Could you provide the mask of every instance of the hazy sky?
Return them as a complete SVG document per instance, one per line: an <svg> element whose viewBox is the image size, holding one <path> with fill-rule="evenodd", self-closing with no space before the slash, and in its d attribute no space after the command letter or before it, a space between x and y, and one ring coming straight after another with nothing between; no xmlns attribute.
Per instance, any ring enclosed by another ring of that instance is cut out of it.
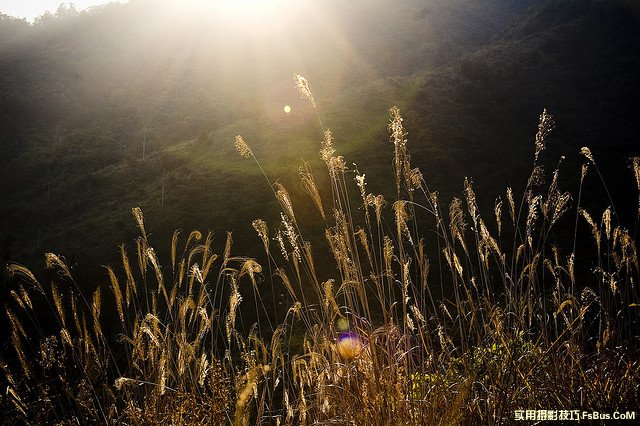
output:
<svg viewBox="0 0 640 426"><path fill-rule="evenodd" d="M0 0L0 12L21 18L25 18L30 21L39 16L48 10L53 14L61 3L73 3L79 11L92 6L108 3L114 0L77 0L73 1L51 0Z"/></svg>

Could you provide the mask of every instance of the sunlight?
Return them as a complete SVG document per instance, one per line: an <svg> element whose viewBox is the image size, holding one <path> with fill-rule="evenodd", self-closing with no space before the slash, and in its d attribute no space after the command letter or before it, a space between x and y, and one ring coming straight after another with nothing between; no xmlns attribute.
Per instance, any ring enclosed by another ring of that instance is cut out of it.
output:
<svg viewBox="0 0 640 426"><path fill-rule="evenodd" d="M187 0L183 0L178 2L173 2L174 7L176 6L184 10L196 10L201 11L204 9L212 10L216 15L221 16L231 21L251 21L272 22L276 20L294 5L299 2L291 0Z"/></svg>
<svg viewBox="0 0 640 426"><path fill-rule="evenodd" d="M198 17L210 17L220 21L220 24L233 30L242 29L243 33L258 34L280 29L287 26L287 23L293 15L299 15L300 7L307 0L178 0L164 0L165 10L173 17L179 16Z"/></svg>
<svg viewBox="0 0 640 426"><path fill-rule="evenodd" d="M232 16L243 17L253 17L272 18L285 7L286 0L218 0L215 4L222 13Z"/></svg>

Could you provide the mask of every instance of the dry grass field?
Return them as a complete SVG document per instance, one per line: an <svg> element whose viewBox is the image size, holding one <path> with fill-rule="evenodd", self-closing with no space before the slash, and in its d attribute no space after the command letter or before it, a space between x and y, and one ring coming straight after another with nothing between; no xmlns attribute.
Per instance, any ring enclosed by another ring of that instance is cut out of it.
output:
<svg viewBox="0 0 640 426"><path fill-rule="evenodd" d="M263 262L234 253L231 233L218 251L211 234L175 232L168 259L158 259L140 209L132 209L140 234L134 248L121 246L121 266L105 268L110 287L84 295L63 258L50 253L45 257L50 274L39 278L22 265L8 265L11 280L6 312L11 331L0 373L3 424L230 424L239 425L260 424L512 424L517 410L628 411L640 406L640 388L638 260L634 231L619 225L615 210L587 211L580 205L582 186L575 194L560 188L559 173L599 174L597 160L585 146L581 171L545 170L540 163L555 121L543 110L532 146L533 165L523 194L506 187L490 212L480 210L472 181L466 179L461 197L443 201L411 161L410 144L400 111L393 107L388 125L395 180L387 182L396 199L369 192L365 175L339 154L339 145L319 121L324 137L319 147L331 188L318 188L310 167L300 166L300 182L326 236L323 246L313 246L304 237L306 230L285 187L262 172L281 208L281 225L275 230L258 218L252 223L264 252ZM264 296L275 287L286 290L287 305L276 315ZM249 141L236 136L237 152L262 170ZM334 263L333 279L322 281L316 271L320 255ZM296 74L295 82L302 96L318 109L307 79ZM630 177L640 185L640 158L633 158ZM255 311L256 325L246 324L246 311Z"/></svg>

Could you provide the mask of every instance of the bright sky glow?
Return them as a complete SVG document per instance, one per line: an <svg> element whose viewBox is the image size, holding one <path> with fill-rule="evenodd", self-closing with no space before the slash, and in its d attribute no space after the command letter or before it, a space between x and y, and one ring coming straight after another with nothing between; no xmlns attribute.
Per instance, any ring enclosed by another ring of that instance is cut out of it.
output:
<svg viewBox="0 0 640 426"><path fill-rule="evenodd" d="M55 13L61 3L73 3L80 12L90 7L104 4L112 2L114 0L76 0L68 2L61 0L0 0L0 12L9 15L20 18L25 18L31 22L35 18L42 15L47 11ZM122 4L126 1L120 1Z"/></svg>
<svg viewBox="0 0 640 426"><path fill-rule="evenodd" d="M158 0L158 4L174 10L214 11L232 21L243 21L247 24L252 24L269 22L273 25L294 9L301 0ZM54 14L61 3L73 3L78 11L82 11L94 6L102 5L112 2L125 3L129 0L77 0L73 1L53 0L0 0L0 13L26 19L30 22L48 11Z"/></svg>
<svg viewBox="0 0 640 426"><path fill-rule="evenodd" d="M262 24L269 22L272 24L276 24L301 1L297 0L188 0L172 1L167 2L171 7L186 11L193 10L203 12L211 12L216 15L223 16L227 19L234 22L241 21L246 25Z"/></svg>
<svg viewBox="0 0 640 426"><path fill-rule="evenodd" d="M285 6L286 0L220 0L216 2L223 13L246 17L247 16L261 16L270 15L276 13ZM204 0L196 0L200 2Z"/></svg>

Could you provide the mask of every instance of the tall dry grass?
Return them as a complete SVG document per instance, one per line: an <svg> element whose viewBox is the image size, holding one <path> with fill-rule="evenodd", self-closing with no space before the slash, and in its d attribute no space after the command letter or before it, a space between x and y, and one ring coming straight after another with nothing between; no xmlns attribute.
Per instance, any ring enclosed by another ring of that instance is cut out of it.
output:
<svg viewBox="0 0 640 426"><path fill-rule="evenodd" d="M120 267L106 267L109 288L97 288L92 295L83 295L62 258L48 253L46 263L56 276L43 284L27 269L13 263L7 267L11 299L4 304L11 337L1 366L3 423L64 424L112 423L137 424L511 424L516 409L632 410L640 401L638 258L632 233L620 225L609 207L603 213L589 212L580 204L583 180L597 164L588 147L581 150L585 159L577 196L560 188L558 168L548 176L540 162L554 126L551 115L543 110L535 139L532 172L519 198L509 186L490 212L481 212L471 179L465 179L462 196L446 202L430 189L419 169L411 163L407 134L399 109L390 109L390 147L394 152L395 200L369 191L364 173L350 168L335 147L332 132L324 129L319 153L326 165L331 188L319 188L308 164L299 168L301 184L325 227L326 246L313 248L303 235L305 228L285 187L269 179L247 142L239 135L234 142L241 155L256 161L281 207L280 225L274 232L262 218L252 223L266 256L262 266L254 259L232 255L231 233L218 254L214 253L212 235L173 233L170 259L160 261L150 243L141 210L132 209L140 234L132 257L122 245ZM271 318L262 296L276 286L286 289L289 302L277 324L256 326L243 333L238 323L247 304L263 320ZM323 283L317 273L316 256L332 256L336 275ZM593 247L591 256L576 255L576 244L586 223ZM302 96L318 107L306 78L294 77ZM113 316L102 315L104 292L110 292ZM555 231L574 236L563 243L551 238ZM632 163L640 191L639 159ZM594 265L589 276L579 274L587 265Z"/></svg>

